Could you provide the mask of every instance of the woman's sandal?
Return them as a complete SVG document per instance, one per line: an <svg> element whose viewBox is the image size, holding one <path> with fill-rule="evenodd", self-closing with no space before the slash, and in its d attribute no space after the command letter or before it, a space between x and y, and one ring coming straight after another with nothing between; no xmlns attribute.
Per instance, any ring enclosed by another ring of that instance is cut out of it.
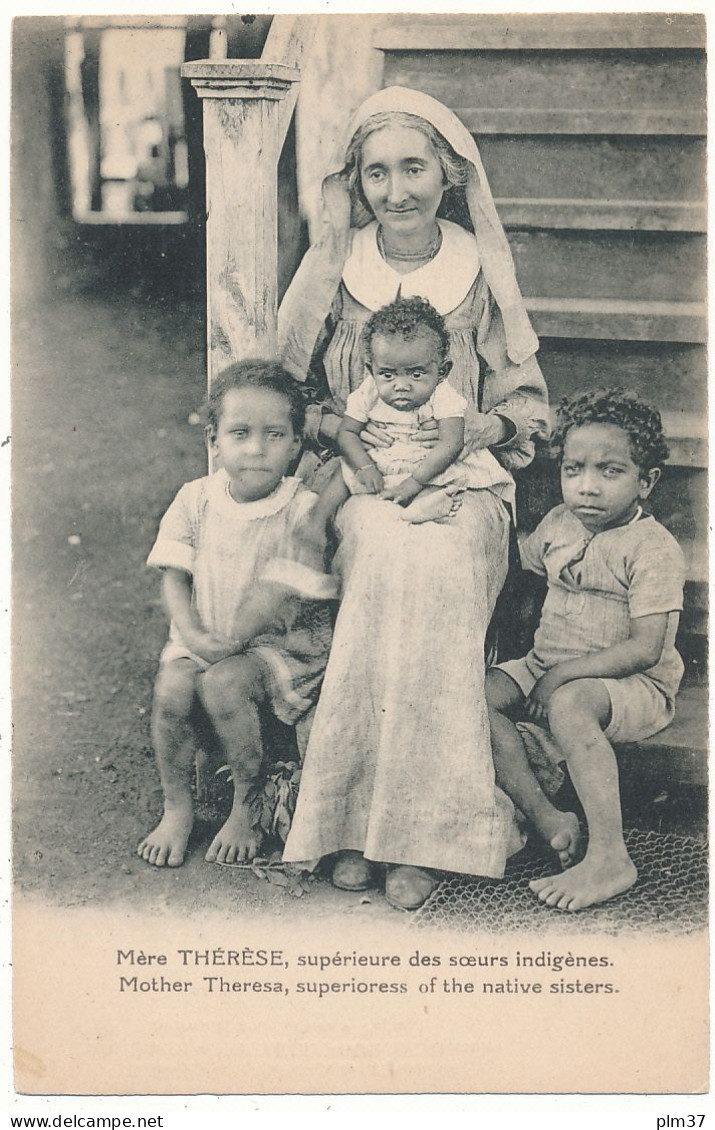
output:
<svg viewBox="0 0 715 1130"><path fill-rule="evenodd" d="M374 885L375 878L374 871L374 865L369 861L358 851L348 850L339 853L333 868L331 878L332 884L338 889L357 892L366 890Z"/></svg>
<svg viewBox="0 0 715 1130"><path fill-rule="evenodd" d="M436 887L438 880L427 870L412 866L402 865L391 868L388 872L385 885L385 898L394 908L410 911L417 910L425 903Z"/></svg>

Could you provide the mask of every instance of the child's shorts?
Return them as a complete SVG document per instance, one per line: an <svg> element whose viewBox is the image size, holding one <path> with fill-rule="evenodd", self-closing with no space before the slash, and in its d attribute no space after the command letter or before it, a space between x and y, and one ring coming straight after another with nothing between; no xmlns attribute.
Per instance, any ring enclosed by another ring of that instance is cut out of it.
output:
<svg viewBox="0 0 715 1130"><path fill-rule="evenodd" d="M674 705L643 673L619 678L598 678L599 682L606 688L611 704L611 719L604 732L605 737L615 743L637 742L653 735L666 727L674 718ZM498 663L495 668L503 671L512 678L527 698L537 681L525 658Z"/></svg>

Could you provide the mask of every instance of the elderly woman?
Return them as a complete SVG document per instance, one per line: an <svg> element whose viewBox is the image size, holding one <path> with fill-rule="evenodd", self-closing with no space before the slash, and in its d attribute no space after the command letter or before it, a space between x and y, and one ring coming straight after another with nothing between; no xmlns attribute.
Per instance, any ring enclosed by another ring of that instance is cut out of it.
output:
<svg viewBox="0 0 715 1130"><path fill-rule="evenodd" d="M389 902L408 910L421 905L434 888L432 868L501 878L509 854L519 846L512 805L495 783L484 689L484 638L506 572L512 480L465 493L461 506L445 522L404 523L395 504L365 494L349 499L336 522L340 542L336 560L343 589L331 655L308 747L296 813L283 858L300 862L334 854L333 883L355 891L374 883L377 863L388 864L385 889ZM368 98L352 120L343 165L323 182L324 222L320 237L306 255L282 304L279 319L283 363L317 393L310 417L313 436L326 447L333 441L347 397L365 377L362 330L371 313L401 295L426 297L445 319L453 364L449 381L474 409L467 419L467 445L474 451L489 447L507 471L527 465L533 456L533 437L547 432L547 393L535 355L538 345L516 283L511 255L474 141L460 121L440 103L419 92L393 86ZM361 436L367 444L386 443L376 424ZM427 424L419 436L428 447L436 435Z"/></svg>

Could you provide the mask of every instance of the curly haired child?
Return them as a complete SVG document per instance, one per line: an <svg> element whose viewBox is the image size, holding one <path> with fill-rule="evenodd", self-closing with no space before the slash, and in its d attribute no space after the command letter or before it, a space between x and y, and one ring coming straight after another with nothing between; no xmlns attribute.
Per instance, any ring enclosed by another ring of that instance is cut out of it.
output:
<svg viewBox="0 0 715 1130"><path fill-rule="evenodd" d="M524 658L507 661L488 670L487 695L497 781L569 869L531 882L531 888L546 905L572 911L613 898L632 887L638 875L624 843L617 767L612 742L638 742L669 724L684 667L674 645L683 596L684 560L677 542L657 520L641 509L659 478L668 453L659 412L621 389L596 389L564 401L559 410L553 445L560 456L563 503L549 513L521 547L523 567L546 578L548 588L532 649ZM579 825L575 814L558 811L545 796L531 770L516 722L524 719L547 724L566 763L588 825L588 846L581 861L571 866L579 855Z"/></svg>
<svg viewBox="0 0 715 1130"><path fill-rule="evenodd" d="M449 356L450 340L443 318L428 300L418 296L399 298L372 313L363 330L366 376L358 388L349 395L337 437L342 459L342 476L335 476L323 492L304 533L307 541L317 543L323 549L327 524L350 495L372 494L401 506L401 517L411 524L447 520L459 509L462 490L488 488L509 498L514 485L511 477L487 448L470 451L465 446L465 419L468 403L447 380L453 364Z"/></svg>

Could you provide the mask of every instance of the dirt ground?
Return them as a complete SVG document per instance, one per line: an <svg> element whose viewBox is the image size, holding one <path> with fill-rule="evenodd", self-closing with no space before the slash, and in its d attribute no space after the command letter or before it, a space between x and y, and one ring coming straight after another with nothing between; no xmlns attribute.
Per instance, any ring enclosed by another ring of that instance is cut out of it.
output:
<svg viewBox="0 0 715 1130"><path fill-rule="evenodd" d="M206 818L197 824L186 864L178 869L155 869L135 857L135 846L160 815L161 795L148 735L152 682L166 631L157 578L143 566L161 515L181 483L205 472L202 429L188 420L202 400L205 377L201 307L197 302L99 290L15 315L13 450L14 454L14 867L18 892L64 907L117 904L169 912L349 913L365 920L395 914L378 894L363 896L335 891L325 880L316 882L301 900L245 871L204 863L203 854L214 833Z"/></svg>

